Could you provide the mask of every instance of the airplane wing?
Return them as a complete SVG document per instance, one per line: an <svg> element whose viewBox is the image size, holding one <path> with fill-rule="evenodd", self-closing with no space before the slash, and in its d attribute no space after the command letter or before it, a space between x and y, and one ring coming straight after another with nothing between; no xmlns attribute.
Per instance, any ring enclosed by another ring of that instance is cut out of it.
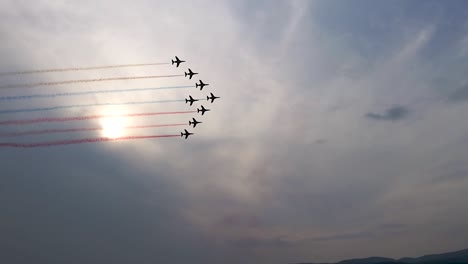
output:
<svg viewBox="0 0 468 264"><path fill-rule="evenodd" d="M175 57L177 61L180 61L178 57L176 55Z"/></svg>

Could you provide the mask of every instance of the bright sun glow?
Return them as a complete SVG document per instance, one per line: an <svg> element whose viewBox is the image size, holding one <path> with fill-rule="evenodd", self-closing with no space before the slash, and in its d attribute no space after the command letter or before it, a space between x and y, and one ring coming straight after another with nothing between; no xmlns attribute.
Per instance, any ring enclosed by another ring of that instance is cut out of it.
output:
<svg viewBox="0 0 468 264"><path fill-rule="evenodd" d="M126 122L125 118L119 117L107 117L109 118L104 118L100 120L100 121L102 128L102 133L103 137L110 138L119 138L124 136L125 134L125 130Z"/></svg>

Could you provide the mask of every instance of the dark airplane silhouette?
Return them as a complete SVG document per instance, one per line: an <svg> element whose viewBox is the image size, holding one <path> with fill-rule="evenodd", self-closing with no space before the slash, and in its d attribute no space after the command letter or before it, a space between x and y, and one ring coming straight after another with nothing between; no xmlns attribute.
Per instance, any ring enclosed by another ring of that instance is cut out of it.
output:
<svg viewBox="0 0 468 264"><path fill-rule="evenodd" d="M201 112L201 115L204 115L205 112L210 111L210 109L205 109L203 105L201 105L201 109L198 109L197 107L197 111L198 113Z"/></svg>
<svg viewBox="0 0 468 264"><path fill-rule="evenodd" d="M192 118L193 122L191 121L189 121L189 125L192 125L193 123L193 128L195 128L197 124L201 123L203 122L198 121L194 118Z"/></svg>
<svg viewBox="0 0 468 264"><path fill-rule="evenodd" d="M193 135L195 133L190 133L185 129L184 128L185 133L181 132L181 137L185 136L185 139L187 139L189 135Z"/></svg>
<svg viewBox="0 0 468 264"><path fill-rule="evenodd" d="M194 76L192 75L196 75L199 73L196 73L192 72L192 71L189 67L188 72L189 73L185 72L185 77L189 76L189 80L190 79Z"/></svg>
<svg viewBox="0 0 468 264"><path fill-rule="evenodd" d="M210 84L206 84L201 81L203 80L199 80L200 83L196 83L196 88L200 87L200 91L201 90L205 87L203 86L207 86Z"/></svg>
<svg viewBox="0 0 468 264"><path fill-rule="evenodd" d="M212 94L214 93L210 93L211 97L207 96L207 100L209 101L210 99L212 104L215 99L219 99L221 97L217 97Z"/></svg>
<svg viewBox="0 0 468 264"><path fill-rule="evenodd" d="M177 68L178 66L179 68L179 64L185 62L185 61L180 60L176 55L175 58L177 60L172 60L172 64L173 66L175 62Z"/></svg>
<svg viewBox="0 0 468 264"><path fill-rule="evenodd" d="M190 102L190 106L192 106L193 102L198 101L200 100L198 99L193 99L192 96L189 95L189 99L185 99L186 104L187 103Z"/></svg>

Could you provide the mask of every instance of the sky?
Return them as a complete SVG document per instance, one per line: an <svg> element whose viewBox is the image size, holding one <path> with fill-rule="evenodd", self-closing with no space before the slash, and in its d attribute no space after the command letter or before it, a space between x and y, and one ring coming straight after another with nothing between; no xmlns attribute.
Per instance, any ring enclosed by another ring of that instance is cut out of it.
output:
<svg viewBox="0 0 468 264"><path fill-rule="evenodd" d="M192 80L178 78L78 84L27 89L1 89L1 96L101 89L121 89L192 84L198 76L211 85L202 90L178 90L121 94L107 94L0 102L0 110L74 104L169 99L181 99L189 93L200 98L211 92L222 98L207 106L213 110L196 119L203 121L188 140L178 138L126 141L26 149L0 148L0 263L269 263L328 262L367 256L403 257L459 250L468 246L468 194L468 120L465 115L468 110L468 22L466 1L376 1L372 0L272 1L223 0L217 1L126 1L48 1L0 0L0 72L23 70L159 62L168 62L176 55L188 62L178 67L160 66L0 77L0 85L120 76L138 76L160 74L182 74L188 66L200 74ZM101 107L42 112L0 114L0 120L137 112L194 110L181 103L117 107ZM91 133L2 138L2 142L38 142L101 136ZM132 125L166 122L187 122L190 116L140 118L125 121ZM62 128L63 124L38 124L26 126L0 126L0 133L24 131L29 129ZM141 135L179 132L180 128L160 128L130 132ZM100 120L88 120L65 125L69 127L96 127Z"/></svg>

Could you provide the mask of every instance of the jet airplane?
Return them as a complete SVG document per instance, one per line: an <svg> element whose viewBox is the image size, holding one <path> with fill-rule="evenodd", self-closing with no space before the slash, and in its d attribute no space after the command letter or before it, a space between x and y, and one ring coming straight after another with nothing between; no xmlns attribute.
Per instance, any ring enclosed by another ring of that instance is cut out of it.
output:
<svg viewBox="0 0 468 264"><path fill-rule="evenodd" d="M190 133L185 129L184 128L185 133L181 132L181 137L185 136L185 139L187 139L189 135L193 135L195 133Z"/></svg>
<svg viewBox="0 0 468 264"><path fill-rule="evenodd" d="M194 121L189 121L189 125L193 125L193 128L195 128L197 124L198 124L203 122L198 121L194 118L191 119Z"/></svg>
<svg viewBox="0 0 468 264"><path fill-rule="evenodd" d="M199 86L201 91L204 87L204 86L208 86L210 84L206 84L201 81L203 80L199 80L200 83L197 83L195 84L197 89Z"/></svg>
<svg viewBox="0 0 468 264"><path fill-rule="evenodd" d="M177 60L172 60L172 65L176 64L176 67L179 67L179 64L184 62L186 61L180 60L176 55L175 58Z"/></svg>
<svg viewBox="0 0 468 264"><path fill-rule="evenodd" d="M198 113L201 112L201 115L204 115L205 112L210 111L210 109L207 109L203 107L205 106L201 105L201 109L198 109L197 107L197 111Z"/></svg>
<svg viewBox="0 0 468 264"><path fill-rule="evenodd" d="M193 99L192 96L189 95L189 99L185 99L186 104L187 103L190 102L190 106L192 106L193 103L197 101L199 101L199 99Z"/></svg>
<svg viewBox="0 0 468 264"><path fill-rule="evenodd" d="M217 97L212 94L214 93L210 93L211 97L207 96L207 100L209 101L210 99L212 104L215 99L219 99L221 97Z"/></svg>
<svg viewBox="0 0 468 264"><path fill-rule="evenodd" d="M192 71L189 67L188 72L189 73L185 72L185 77L189 76L189 79L192 79L193 75L197 75L199 73L196 73L192 72Z"/></svg>

